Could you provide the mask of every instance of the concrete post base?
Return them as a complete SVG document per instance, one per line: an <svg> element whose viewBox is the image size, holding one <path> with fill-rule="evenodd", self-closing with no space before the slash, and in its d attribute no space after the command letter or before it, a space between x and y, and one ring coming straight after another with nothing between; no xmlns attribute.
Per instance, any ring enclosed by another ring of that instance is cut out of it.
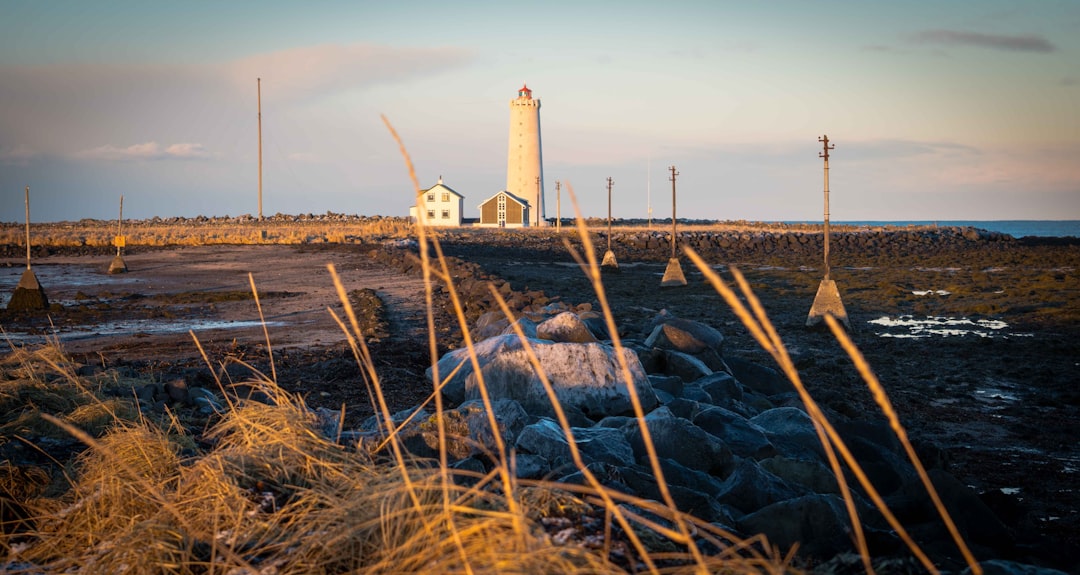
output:
<svg viewBox="0 0 1080 575"><path fill-rule="evenodd" d="M676 258L670 258L664 275L661 283L661 287L666 287L683 286L687 285L687 281L681 267L680 261Z"/></svg>
<svg viewBox="0 0 1080 575"><path fill-rule="evenodd" d="M824 322L824 316L828 314L834 316L846 329L850 331L850 324L834 279L823 279L820 284L806 322L806 327L814 327Z"/></svg>

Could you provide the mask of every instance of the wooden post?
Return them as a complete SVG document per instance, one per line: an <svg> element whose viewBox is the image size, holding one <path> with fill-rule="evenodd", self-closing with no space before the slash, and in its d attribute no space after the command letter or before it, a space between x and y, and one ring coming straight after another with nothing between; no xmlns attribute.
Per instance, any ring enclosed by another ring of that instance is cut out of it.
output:
<svg viewBox="0 0 1080 575"><path fill-rule="evenodd" d="M611 207L612 209L611 195L613 183L613 179L609 176L607 179L607 188L608 228L607 247L608 251L611 251L611 242L612 222Z"/></svg>
<svg viewBox="0 0 1080 575"><path fill-rule="evenodd" d="M676 245L677 231L676 224L677 220L676 211L676 178L678 174L676 170L675 166L670 166L671 175L670 180L672 183L672 240L671 245L672 249L671 258L676 259Z"/></svg>
<svg viewBox="0 0 1080 575"><path fill-rule="evenodd" d="M671 255L661 283L661 287L685 286L687 283L679 261L677 257L677 229L676 224L677 220L676 209L676 179L679 174L676 170L675 166L670 166L672 189L672 222Z"/></svg>
<svg viewBox="0 0 1080 575"><path fill-rule="evenodd" d="M118 223L117 239L116 243L117 251L117 257L121 256L122 239L122 232L123 194L120 197L120 203Z"/></svg>
<svg viewBox="0 0 1080 575"><path fill-rule="evenodd" d="M26 223L26 242L27 266L21 277L19 282L8 303L6 309L13 311L25 311L46 310L50 308L47 296L31 268L30 225L29 185L25 189Z"/></svg>
<svg viewBox="0 0 1080 575"><path fill-rule="evenodd" d="M830 221L829 198L829 150L835 149L835 146L830 146L828 137L825 135L817 141L823 142L824 151L818 154L824 161L824 267L825 272L824 279L829 280L831 275L830 258Z"/></svg>
<svg viewBox="0 0 1080 575"><path fill-rule="evenodd" d="M111 274L124 273L128 271L126 264L122 256L122 249L125 244L125 239L122 234L123 204L123 195L120 196L120 209L117 227L117 234L114 240L117 249L116 254L109 266L108 273Z"/></svg>
<svg viewBox="0 0 1080 575"><path fill-rule="evenodd" d="M601 267L607 269L618 270L618 264L612 249L612 230L611 201L611 193L613 185L613 179L609 176L607 180L608 206L607 248L607 250L602 261Z"/></svg>
<svg viewBox="0 0 1080 575"><path fill-rule="evenodd" d="M25 191L26 237L26 269L31 270L31 258L30 235L30 215L29 192L29 186L26 186Z"/></svg>
<svg viewBox="0 0 1080 575"><path fill-rule="evenodd" d="M818 154L824 161L824 277L820 284L806 322L807 327L817 326L823 322L826 315L831 315L836 319L846 328L850 330L850 323L835 281L831 277L831 272L829 246L830 238L829 215L829 151L836 147L830 145L827 134L817 140L823 143L824 150Z"/></svg>
<svg viewBox="0 0 1080 575"><path fill-rule="evenodd" d="M561 232L561 196L560 181L556 180L555 184L557 193L557 217L556 230Z"/></svg>

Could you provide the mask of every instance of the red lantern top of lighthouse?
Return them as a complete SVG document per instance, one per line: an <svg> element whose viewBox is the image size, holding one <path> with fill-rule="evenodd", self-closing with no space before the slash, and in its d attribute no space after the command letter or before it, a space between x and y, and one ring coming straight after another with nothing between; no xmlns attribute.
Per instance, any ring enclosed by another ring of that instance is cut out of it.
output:
<svg viewBox="0 0 1080 575"><path fill-rule="evenodd" d="M531 91L524 82L521 89L519 89L518 94L519 98L531 99Z"/></svg>

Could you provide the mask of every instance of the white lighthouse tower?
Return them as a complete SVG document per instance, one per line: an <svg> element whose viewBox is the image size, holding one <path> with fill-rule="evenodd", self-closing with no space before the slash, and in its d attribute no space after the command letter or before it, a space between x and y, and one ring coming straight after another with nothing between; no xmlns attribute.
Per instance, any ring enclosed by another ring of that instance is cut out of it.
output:
<svg viewBox="0 0 1080 575"><path fill-rule="evenodd" d="M545 226L544 188L540 124L539 112L540 108L540 99L533 99L531 90L524 83L516 99L510 100L510 121L506 191L529 203L529 217L526 226Z"/></svg>

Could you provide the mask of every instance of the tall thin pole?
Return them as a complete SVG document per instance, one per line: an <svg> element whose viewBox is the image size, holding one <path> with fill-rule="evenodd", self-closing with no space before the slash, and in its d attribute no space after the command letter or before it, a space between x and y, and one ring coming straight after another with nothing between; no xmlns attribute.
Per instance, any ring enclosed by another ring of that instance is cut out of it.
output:
<svg viewBox="0 0 1080 575"><path fill-rule="evenodd" d="M651 229L652 219L651 194L651 157L648 158L647 165L647 218L648 228Z"/></svg>
<svg viewBox="0 0 1080 575"><path fill-rule="evenodd" d="M669 169L671 173L670 181L672 182L672 240L671 244L672 248L672 253L671 258L676 259L676 239L677 235L676 224L677 219L676 214L676 178L679 174L676 170L675 166L671 165Z"/></svg>
<svg viewBox="0 0 1080 575"><path fill-rule="evenodd" d="M263 202L262 198L263 178L262 143L261 114L261 78L257 78L258 102L258 114L257 112L258 125L258 213L259 220L263 221Z"/></svg>
<svg viewBox="0 0 1080 575"><path fill-rule="evenodd" d="M824 151L818 154L824 160L824 260L825 280L829 280L831 272L829 255L830 251L829 196L829 151L836 146L830 146L828 137L825 135L817 141L823 142Z"/></svg>
<svg viewBox="0 0 1080 575"><path fill-rule="evenodd" d="M613 179L610 177L607 178L608 206L608 231L607 235L608 251L611 251L611 243L612 221L611 211L612 205L611 198L611 194L613 183Z"/></svg>
<svg viewBox="0 0 1080 575"><path fill-rule="evenodd" d="M121 195L120 200L120 205L118 223L118 227L116 243L117 251L117 256L121 255L122 236L123 202L123 195Z"/></svg>
<svg viewBox="0 0 1080 575"><path fill-rule="evenodd" d="M557 220L556 227L557 231L561 231L561 194L560 181L556 180L555 184L557 193Z"/></svg>
<svg viewBox="0 0 1080 575"><path fill-rule="evenodd" d="M25 191L25 201L26 223L26 252L27 270L31 270L31 257L30 234L30 214L29 191L29 186L26 186Z"/></svg>
<svg viewBox="0 0 1080 575"><path fill-rule="evenodd" d="M537 204L535 208L536 214L534 219L538 228L540 224L540 206L542 202L540 194L540 183L541 179L539 175L534 179L536 180L537 200Z"/></svg>

